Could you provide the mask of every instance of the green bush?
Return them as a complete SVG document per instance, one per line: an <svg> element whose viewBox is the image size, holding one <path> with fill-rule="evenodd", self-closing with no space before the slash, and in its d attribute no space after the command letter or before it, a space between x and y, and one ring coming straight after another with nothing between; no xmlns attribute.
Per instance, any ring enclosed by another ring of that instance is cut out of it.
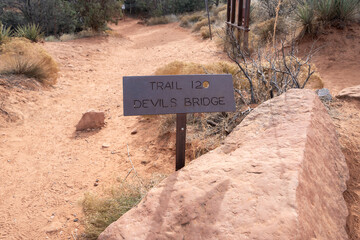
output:
<svg viewBox="0 0 360 240"><path fill-rule="evenodd" d="M201 10L205 8L205 5L203 0L162 0L155 1L151 0L137 0L136 5L134 4L140 11L149 15L153 17L157 17L170 14L179 14L187 12L191 12ZM134 2L130 0L126 0L125 2L126 4L132 2Z"/></svg>
<svg viewBox="0 0 360 240"><path fill-rule="evenodd" d="M279 1L280 0L261 0L254 4L256 5L252 7L257 7L261 8L256 11L258 11L263 15L267 15L264 20L268 19L273 18L276 16L277 8ZM288 15L292 13L296 8L298 1L299 0L282 0L281 3L279 11L279 15L282 16ZM259 17L263 17L265 16L261 16Z"/></svg>
<svg viewBox="0 0 360 240"><path fill-rule="evenodd" d="M15 31L15 36L20 37L22 37L30 40L33 42L38 42L43 36L41 29L41 27L37 24L27 24L29 25L19 26L17 27Z"/></svg>
<svg viewBox="0 0 360 240"><path fill-rule="evenodd" d="M324 25L342 26L338 23L344 23L352 20L355 16L359 9L360 1L358 0L302 0L299 5L297 9L297 15L303 26L305 33L316 34L316 30L317 26Z"/></svg>
<svg viewBox="0 0 360 240"><path fill-rule="evenodd" d="M38 24L42 29L46 35L57 35L63 33L73 32L80 27L80 19L75 8L75 1L61 0L26 0L28 1L20 0L2 0L0 7L3 6L3 14L0 15L0 19L8 26L15 28L21 25L33 23Z"/></svg>
<svg viewBox="0 0 360 240"><path fill-rule="evenodd" d="M359 9L360 1L358 0L338 0L338 15L340 20L347 21L352 20L355 16L357 12Z"/></svg>
<svg viewBox="0 0 360 240"><path fill-rule="evenodd" d="M303 26L303 29L304 33L311 34L315 33L314 32L314 28L313 24L314 24L315 13L314 8L314 4L312 3L304 3L298 7L297 12L296 12L298 20L300 21Z"/></svg>
<svg viewBox="0 0 360 240"><path fill-rule="evenodd" d="M121 17L122 13L121 6L121 2L114 0L104 0L100 1L96 0L78 0L76 6L79 13L83 21L84 27L92 29L96 31L104 30L107 22L111 21L112 22L117 22L117 19Z"/></svg>
<svg viewBox="0 0 360 240"><path fill-rule="evenodd" d="M336 14L337 10L336 9L337 7L336 0L318 0L316 4L316 8L318 15L319 19L325 21L331 21L335 19L336 19Z"/></svg>
<svg viewBox="0 0 360 240"><path fill-rule="evenodd" d="M12 34L11 28L10 27L6 28L0 21L0 45L8 41L9 41L10 38Z"/></svg>

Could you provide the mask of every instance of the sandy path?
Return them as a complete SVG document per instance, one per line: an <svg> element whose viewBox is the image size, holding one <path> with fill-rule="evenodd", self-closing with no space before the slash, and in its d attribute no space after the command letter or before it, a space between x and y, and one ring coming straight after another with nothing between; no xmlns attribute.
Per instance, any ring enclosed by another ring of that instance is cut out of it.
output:
<svg viewBox="0 0 360 240"><path fill-rule="evenodd" d="M87 191L101 192L115 183L116 178L122 178L130 167L127 159L126 144L129 144L134 163L139 173L146 177L154 172L168 173L172 171L174 163L170 157L173 153L173 143L168 141L155 145L157 126L143 118L122 116L122 75L151 75L156 68L175 60L202 62L218 61L224 57L213 42L200 40L188 31L173 24L150 27L139 26L134 19L113 27L122 36L92 38L58 43L45 43L44 46L59 63L62 75L54 89L48 91L28 92L32 101L20 106L24 119L22 124L0 130L0 239L71 239L71 233L79 226L82 219L81 209L78 202ZM99 132L93 133L76 134L74 126L84 112L90 109L94 109L106 112L107 126ZM110 148L102 150L102 143L110 143ZM93 185L96 179L100 180L98 188ZM136 135L129 134L135 129L139 130ZM74 218L79 218L80 222L74 222Z"/></svg>
<svg viewBox="0 0 360 240"><path fill-rule="evenodd" d="M26 92L26 102L15 100L11 103L22 112L24 120L21 124L7 128L0 128L0 239L72 239L71 233L81 226L82 214L78 202L86 192L101 192L115 183L117 178L122 179L130 167L127 158L126 145L129 144L131 155L138 172L145 177L155 172L168 173L174 169L173 157L174 143L165 138L161 143L155 139L158 126L142 117L122 117L122 93L121 78L126 75L151 75L156 68L175 60L202 62L206 63L225 59L224 55L216 48L214 43L201 40L175 24L147 27L136 24L136 20L129 20L113 27L120 37L82 39L64 43L45 43L44 47L56 58L61 68L61 77L54 89L47 91ZM335 94L344 87L360 84L358 53L360 53L359 34L359 26L340 36L335 33L331 38L332 43L328 49L324 49L314 59L327 87ZM76 134L74 126L84 112L90 109L106 111L107 126L99 132ZM102 149L103 142L110 144L110 149ZM100 180L98 188L93 186L96 179ZM129 134L135 129L139 132L135 135ZM360 130L356 127L345 131L345 135L353 129ZM74 222L74 218L79 218L80 222Z"/></svg>

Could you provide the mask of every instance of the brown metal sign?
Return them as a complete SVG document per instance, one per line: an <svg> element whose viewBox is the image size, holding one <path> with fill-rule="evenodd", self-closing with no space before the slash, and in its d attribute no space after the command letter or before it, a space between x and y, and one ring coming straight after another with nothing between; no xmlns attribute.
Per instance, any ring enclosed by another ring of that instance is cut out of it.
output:
<svg viewBox="0 0 360 240"><path fill-rule="evenodd" d="M136 76L123 78L123 90L124 116L147 115L185 113L208 112L228 112L235 111L235 104L232 75L170 75L168 76Z"/></svg>

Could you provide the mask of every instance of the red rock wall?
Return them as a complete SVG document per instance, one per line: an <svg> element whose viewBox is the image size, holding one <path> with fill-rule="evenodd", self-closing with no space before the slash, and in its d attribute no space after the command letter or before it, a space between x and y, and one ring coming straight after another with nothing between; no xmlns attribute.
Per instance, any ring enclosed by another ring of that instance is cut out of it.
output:
<svg viewBox="0 0 360 240"><path fill-rule="evenodd" d="M348 178L348 172L344 157L340 149L333 124L324 107L315 94L309 90L292 90L259 106L241 123L225 141L223 146L193 161L182 170L171 175L156 188L151 190L141 203L107 228L100 236L99 240L126 239L277 239L348 239L345 229L347 213L346 205L342 195L346 188L345 182Z"/></svg>

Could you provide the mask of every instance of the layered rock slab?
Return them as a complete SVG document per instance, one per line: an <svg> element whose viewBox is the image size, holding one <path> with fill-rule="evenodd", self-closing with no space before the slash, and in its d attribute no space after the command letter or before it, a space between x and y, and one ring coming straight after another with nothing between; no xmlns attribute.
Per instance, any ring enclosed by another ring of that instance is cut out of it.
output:
<svg viewBox="0 0 360 240"><path fill-rule="evenodd" d="M335 97L340 98L352 98L360 100L360 85L355 86L346 88L339 92L339 94Z"/></svg>
<svg viewBox="0 0 360 240"><path fill-rule="evenodd" d="M345 229L346 219L348 214L343 195L348 177L348 170L338 142L334 126L323 105L313 91L307 90L290 90L289 92L260 105L229 135L222 146L193 161L183 169L171 175L150 192L137 207L124 214L120 219L109 226L100 236L99 240L132 239L283 239L348 239Z"/></svg>

